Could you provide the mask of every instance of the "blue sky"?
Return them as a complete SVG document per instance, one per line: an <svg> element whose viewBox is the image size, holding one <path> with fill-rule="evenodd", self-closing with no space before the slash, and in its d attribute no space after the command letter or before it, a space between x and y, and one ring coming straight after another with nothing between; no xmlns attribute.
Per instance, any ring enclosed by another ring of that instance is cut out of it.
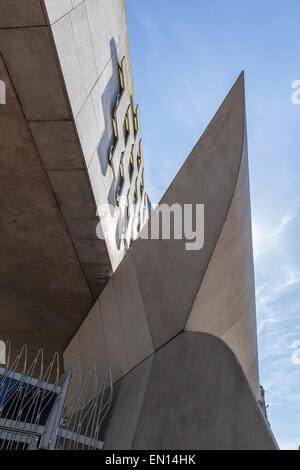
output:
<svg viewBox="0 0 300 470"><path fill-rule="evenodd" d="M300 443L300 364L292 364L293 342L300 339L300 264L299 260L300 246L300 151L299 146L300 106L292 103L292 82L300 79L299 55L300 47L299 21L300 15L300 4L299 0L160 0L127 0L127 12L136 100L140 106L148 192L153 204L158 202L226 95L241 71L245 70L249 159L253 228L260 368L260 379L266 390L266 401L269 406L268 415L274 433L282 449L296 449Z"/></svg>

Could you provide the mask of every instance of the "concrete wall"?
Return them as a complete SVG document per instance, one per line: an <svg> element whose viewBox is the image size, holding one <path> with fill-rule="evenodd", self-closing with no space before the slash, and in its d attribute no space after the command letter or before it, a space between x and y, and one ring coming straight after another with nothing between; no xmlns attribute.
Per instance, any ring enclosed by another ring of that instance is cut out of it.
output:
<svg viewBox="0 0 300 470"><path fill-rule="evenodd" d="M8 0L0 3L0 79L5 82L7 89L7 104L1 106L0 150L3 162L0 178L1 184L3 236L1 240L3 254L2 269L0 338L29 343L34 348L42 345L45 349L62 351L75 333L126 252L125 242L116 240L116 228L125 207L115 207L105 220L105 241L98 238L99 218L96 213L97 206L110 200L115 201L117 178L108 162L113 136L112 117L115 112L120 120L124 117L115 103L120 93L120 104L131 106L131 122L136 111L134 100L125 6L122 0ZM136 162L131 184L128 180L129 145L136 144L133 152L136 160L141 133L140 125L134 134L132 122L130 138L126 149L118 145L118 158L124 153L123 163L126 182L123 190L133 198L135 182L138 187L139 207L131 217L143 214L146 184L141 195L141 182L143 174L143 156L138 169ZM119 78L119 61L124 58L123 71L126 88L121 90Z"/></svg>
<svg viewBox="0 0 300 470"><path fill-rule="evenodd" d="M157 351L149 358L119 381L114 388L114 397L107 426L102 437L105 443L105 449L194 450L269 450L276 449L277 445L266 420L258 404L242 368L233 352L223 341L214 336L204 333L183 332Z"/></svg>
<svg viewBox="0 0 300 470"><path fill-rule="evenodd" d="M224 306L220 301L210 316L197 317L197 308L193 312L197 318L196 325L190 327L200 330L208 328L216 335L222 336L235 349L241 362L249 374L253 388L257 391L258 375L256 349L256 338L250 212L247 167L245 158L241 172L242 154L246 155L245 126L244 79L241 75L163 197L160 203L205 204L205 240L203 249L196 251L185 251L185 240L147 240L140 238L135 242L99 298L100 314L103 324L108 358L115 381L184 329L202 284L205 280L206 272L226 221L233 221L225 224L228 228L226 255L217 256L216 271L229 273L228 281L222 283ZM218 276L213 276L212 288L208 298L214 298L220 282ZM66 351L67 356L66 367L76 354L70 352L71 345ZM231 330L230 325L238 318L242 319ZM148 229L153 218L153 214L141 234ZM241 285L237 285L235 280L241 276ZM241 214L245 211L242 225ZM245 248L245 255L239 257Z"/></svg>
<svg viewBox="0 0 300 470"><path fill-rule="evenodd" d="M0 268L0 339L5 340L11 339L13 343L13 351L19 353L21 344L28 343L34 355L42 345L49 360L55 351L63 351L66 345L82 322L82 314L89 311L93 303L93 298L67 231L60 211L38 153L33 141L17 96L4 63L0 55L0 78L6 82L6 104L0 106L0 145L1 161L0 178L1 182L0 203L0 225L1 229L0 246L1 263Z"/></svg>
<svg viewBox="0 0 300 470"><path fill-rule="evenodd" d="M124 216L125 207L117 207L115 199L120 168L121 155L124 151L122 165L128 185L134 186L136 179L139 190L144 164L138 169L136 164L132 183L127 175L131 146L141 139L140 126L138 135L134 135L132 115L135 111L133 85L125 6L124 0L86 0L79 2L66 2L65 8L52 0L45 0L44 4L63 77L75 124L79 137L89 180L96 206L110 203L112 207L106 212L103 223L106 246L113 272L127 251L123 240L118 240L116 233L118 225ZM96 239L78 250L84 250L84 262L87 275L92 282L100 284L99 293L104 285L99 274L97 279L95 261ZM122 126L126 111L130 105L130 138L126 145L122 137ZM114 139L112 119L115 113L118 130L117 148L111 166L108 162ZM64 177L60 173L58 183L62 200L70 201L70 193ZM125 90L120 89L118 63L125 57L123 68L125 85ZM143 207L145 192L138 200ZM57 174L53 174L53 182L55 186ZM129 188L123 190L125 200ZM74 229L74 221L70 225L70 230ZM97 231L93 225L94 237ZM80 246L86 244L81 239ZM134 155L136 160L137 150ZM116 105L118 98L120 103Z"/></svg>
<svg viewBox="0 0 300 470"><path fill-rule="evenodd" d="M185 329L191 331L201 331L213 334L221 338L234 349L257 395L259 391L259 385L255 297L253 257L252 242L248 166L247 139L245 134L244 147L240 169L231 204L223 226L189 316Z"/></svg>
<svg viewBox="0 0 300 470"><path fill-rule="evenodd" d="M154 351L152 339L139 286L139 281L130 250L121 263L112 279L107 285L83 324L86 332L82 335L83 327L79 329L64 353L65 369L79 356L83 375L87 374L86 360L83 356L83 350L89 357L93 355L89 352L92 348L94 356L97 360L97 370L100 377L108 364L110 365L114 382L132 369ZM92 319L96 311L98 316L99 320L96 330ZM103 334L105 345L105 353L103 349Z"/></svg>

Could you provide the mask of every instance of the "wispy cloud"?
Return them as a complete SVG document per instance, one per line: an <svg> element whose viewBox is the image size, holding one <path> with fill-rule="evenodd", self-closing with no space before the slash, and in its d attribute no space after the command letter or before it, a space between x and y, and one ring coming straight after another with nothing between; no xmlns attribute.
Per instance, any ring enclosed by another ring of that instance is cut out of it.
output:
<svg viewBox="0 0 300 470"><path fill-rule="evenodd" d="M297 233L298 213L291 211L268 218L254 219L253 224L253 239L256 277L256 291L259 349L261 380L266 390L266 395L269 406L268 414L273 429L281 447L287 449L294 449L298 447L300 441L295 434L295 430L300 428L300 389L299 384L300 366L292 364L291 358L293 341L300 338L299 314L300 310L300 275L298 261L294 256L289 242ZM289 440L282 438L289 435Z"/></svg>

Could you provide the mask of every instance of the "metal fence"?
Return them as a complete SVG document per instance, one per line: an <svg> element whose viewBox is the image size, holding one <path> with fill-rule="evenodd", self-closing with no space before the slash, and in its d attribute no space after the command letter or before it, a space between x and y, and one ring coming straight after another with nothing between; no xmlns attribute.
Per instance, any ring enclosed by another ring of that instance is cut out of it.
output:
<svg viewBox="0 0 300 470"><path fill-rule="evenodd" d="M38 352L35 358L29 363L28 358L28 347L24 345L18 355L12 361L11 356L11 343L7 341L3 355L6 359L6 365L0 368L0 450L33 450L37 449L60 450L78 450L83 449L98 450L103 448L103 442L99 439L102 423L108 412L112 399L112 380L109 368L103 378L99 381L94 363L92 363L86 378L82 381L78 360L60 377L59 356L57 352L48 365L44 363L44 356L42 347Z"/></svg>

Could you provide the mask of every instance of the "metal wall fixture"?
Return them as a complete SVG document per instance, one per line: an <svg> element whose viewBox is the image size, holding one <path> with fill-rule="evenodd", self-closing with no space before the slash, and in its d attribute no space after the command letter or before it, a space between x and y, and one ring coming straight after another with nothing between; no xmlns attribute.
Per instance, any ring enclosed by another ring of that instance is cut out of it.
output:
<svg viewBox="0 0 300 470"><path fill-rule="evenodd" d="M147 218L147 204L144 211L144 194L146 191L143 173L144 169L144 164L142 144L140 120L138 106L134 106L134 99L130 92L130 87L128 83L126 60L124 56L118 64L118 71L119 75L120 89L112 114L112 123L114 140L109 152L108 161L111 167L115 183L115 207L117 210L118 226L122 228L122 238L124 241L126 249L128 249L132 241L136 236L138 231L137 228L143 226ZM131 211L130 218L127 209L127 205L131 206L133 204L137 206ZM116 238L119 238L120 234L118 229Z"/></svg>
<svg viewBox="0 0 300 470"><path fill-rule="evenodd" d="M34 450L38 449L57 450L99 450L103 448L103 443L100 439L101 426L109 410L112 399L112 380L109 368L99 383L94 362L90 368L87 376L83 381L81 377L79 361L74 364L60 377L59 362L59 354L55 353L53 359L48 365L44 363L44 356L42 347L38 352L35 358L29 363L28 358L28 349L25 344L13 361L11 358L11 343L7 342L5 346L6 365L0 368L0 450Z"/></svg>

